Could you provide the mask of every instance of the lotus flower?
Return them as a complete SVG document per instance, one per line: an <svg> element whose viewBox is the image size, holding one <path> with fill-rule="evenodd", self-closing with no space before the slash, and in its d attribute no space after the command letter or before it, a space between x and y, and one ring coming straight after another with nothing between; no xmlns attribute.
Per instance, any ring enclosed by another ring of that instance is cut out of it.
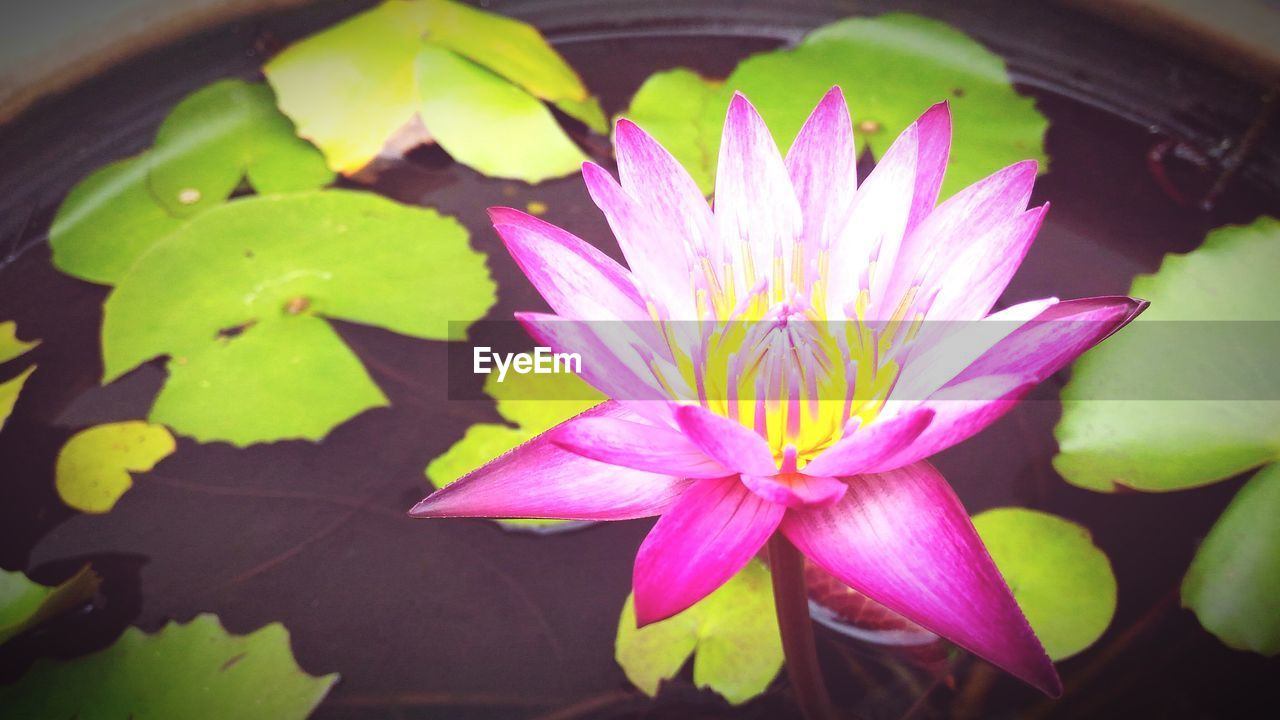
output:
<svg viewBox="0 0 1280 720"><path fill-rule="evenodd" d="M615 233L629 270L576 236L514 209L493 208L490 218L517 263L556 314L518 313L519 320L540 344L582 356L582 377L612 399L566 422L424 499L410 513L422 517L508 517L614 520L660 516L638 551L634 569L635 610L640 625L667 618L697 602L734 575L779 531L816 565L876 601L1050 694L1060 693L1060 680L953 491L926 458L979 432L1009 409L1025 392L1133 318L1145 304L1127 297L1030 301L989 314L1034 239L1048 205L1026 209L1037 169L1033 160L1012 165L937 203L950 145L950 109L937 104L904 130L858 187L851 120L840 88L833 88L812 112L784 159L757 111L739 94L729 105L720 148L714 212L680 164L649 135L625 118L615 125L620 183L596 164L583 165L585 184Z"/></svg>

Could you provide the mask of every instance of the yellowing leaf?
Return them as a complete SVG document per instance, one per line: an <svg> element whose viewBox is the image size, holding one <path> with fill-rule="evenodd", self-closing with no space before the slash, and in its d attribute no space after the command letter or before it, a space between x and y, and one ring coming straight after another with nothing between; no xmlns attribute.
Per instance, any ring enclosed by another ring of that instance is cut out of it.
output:
<svg viewBox="0 0 1280 720"><path fill-rule="evenodd" d="M1076 654L1093 644L1106 630L1115 612L1117 597L1117 584L1108 557L1094 545L1087 528L1050 514L1023 508L1008 507L989 510L974 516L973 522L1031 626L1053 660L1061 660Z"/></svg>
<svg viewBox="0 0 1280 720"><path fill-rule="evenodd" d="M535 182L575 172L584 156L564 133L542 101L550 102L592 127L603 126L603 117L572 69L530 25L445 0L391 0L291 46L270 61L264 70L278 97L280 108L296 122L300 133L318 145L332 168L347 175L355 172L377 156L400 129L418 116L430 135L458 161L488 175Z"/></svg>
<svg viewBox="0 0 1280 720"><path fill-rule="evenodd" d="M80 432L70 438L59 453L55 473L55 486L64 502L81 512L102 513L110 511L119 499L132 485L131 472L145 472L175 450L175 440L166 428L141 421L127 421L96 426Z"/></svg>
<svg viewBox="0 0 1280 720"><path fill-rule="evenodd" d="M420 111L429 133L454 159L486 175L522 179L531 184L577 171L585 156L560 129L547 106L521 89L489 71L448 50L428 44L419 49L415 65L419 85ZM521 146L517 152L513 146L516 142Z"/></svg>
<svg viewBox="0 0 1280 720"><path fill-rule="evenodd" d="M466 230L453 219L426 209L402 205L370 193L327 190L239 199L203 213L155 245L132 266L106 301L103 329L104 381L110 381L153 357L169 356L169 377L150 413L150 419L205 442L220 440L242 445L291 438L319 439L339 423L388 401L326 319L338 319L383 327L413 337L456 340L469 321L483 317L496 298L483 256L469 247Z"/></svg>
<svg viewBox="0 0 1280 720"><path fill-rule="evenodd" d="M441 488L554 426L587 410L606 400L603 396L575 375L566 373L540 375L511 373L500 383L496 372L487 376L484 391L496 400L498 412L517 427L482 422L469 427L464 436L444 453L432 460L424 472L435 488ZM498 522L515 529L552 528L565 525L565 521L541 519L505 519Z"/></svg>
<svg viewBox="0 0 1280 720"><path fill-rule="evenodd" d="M405 17L412 8L408 2L388 2L376 9L362 13L287 48L265 65L264 71L277 96L278 107L296 123L299 134L318 145L332 169L347 175L355 172L376 156L389 138L417 113L418 89L412 60L421 44L421 29L416 19Z"/></svg>
<svg viewBox="0 0 1280 720"><path fill-rule="evenodd" d="M769 572L759 560L753 560L727 583L695 605L672 618L637 629L632 596L628 597L619 621L615 657L632 683L649 695L656 695L662 681L673 678L690 656L694 654L694 681L697 686L715 690L733 704L740 704L763 692L781 668L783 659Z"/></svg>
<svg viewBox="0 0 1280 720"><path fill-rule="evenodd" d="M17 401L18 397L28 378L37 368L33 365L15 377L0 384L0 429L3 428Z"/></svg>
<svg viewBox="0 0 1280 720"><path fill-rule="evenodd" d="M339 677L335 673L316 678L299 669L290 650L288 632L277 622L242 636L228 634L215 616L204 614L185 624L171 623L153 635L131 627L111 646L93 654L65 661L40 659L14 684L0 687L0 706L14 718L77 718L81 720L167 720L174 718L300 719L309 716Z"/></svg>
<svg viewBox="0 0 1280 720"><path fill-rule="evenodd" d="M39 340L24 341L18 338L16 322L12 321L0 322L0 364L7 362L20 356L39 345Z"/></svg>
<svg viewBox="0 0 1280 720"><path fill-rule="evenodd" d="M93 597L101 583L101 578L86 566L59 586L52 587L33 582L23 573L0 570L0 645L14 637L82 604Z"/></svg>

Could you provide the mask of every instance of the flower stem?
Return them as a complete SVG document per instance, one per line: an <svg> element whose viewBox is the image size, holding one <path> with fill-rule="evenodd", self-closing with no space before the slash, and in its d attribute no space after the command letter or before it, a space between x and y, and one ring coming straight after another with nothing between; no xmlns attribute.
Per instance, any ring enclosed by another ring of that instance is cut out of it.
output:
<svg viewBox="0 0 1280 720"><path fill-rule="evenodd" d="M768 543L769 559L777 616L788 676L805 720L832 720L836 717L827 692L817 657L807 592L803 571L803 557L782 533L776 532Z"/></svg>

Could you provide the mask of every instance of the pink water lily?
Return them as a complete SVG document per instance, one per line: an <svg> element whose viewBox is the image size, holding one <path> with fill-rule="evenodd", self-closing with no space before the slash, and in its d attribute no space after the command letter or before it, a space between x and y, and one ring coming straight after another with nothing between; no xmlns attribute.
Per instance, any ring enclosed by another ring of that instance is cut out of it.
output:
<svg viewBox="0 0 1280 720"><path fill-rule="evenodd" d="M616 123L619 181L590 162L582 170L592 197L608 219L630 269L560 228L512 209L494 208L490 217L512 255L556 314L522 313L517 317L539 343L583 356L582 377L612 398L420 501L411 514L424 517L511 517L613 520L661 515L638 551L633 574L637 622L661 621L700 600L740 570L778 532L825 571L885 606L1053 695L1062 690L1058 677L950 486L926 458L979 432L1009 409L1025 392L1133 318L1145 304L1127 297L1030 301L989 314L1036 235L1048 205L1027 209L1037 165L1030 161L1012 165L937 203L950 145L950 109L939 103L904 130L860 186L856 183L854 138L845 100L837 87L822 99L783 158L760 116L741 94L730 103L720 149L714 212L680 164L650 136L626 119Z"/></svg>

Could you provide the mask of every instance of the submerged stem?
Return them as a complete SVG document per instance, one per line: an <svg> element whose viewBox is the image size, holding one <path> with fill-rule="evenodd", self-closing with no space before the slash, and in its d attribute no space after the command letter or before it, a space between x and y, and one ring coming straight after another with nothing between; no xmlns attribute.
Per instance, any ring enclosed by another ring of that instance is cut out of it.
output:
<svg viewBox="0 0 1280 720"><path fill-rule="evenodd" d="M825 685L817 657L807 592L803 571L803 558L799 551L778 531L768 543L769 559L777 616L788 676L803 714L806 720L833 720L835 716Z"/></svg>

